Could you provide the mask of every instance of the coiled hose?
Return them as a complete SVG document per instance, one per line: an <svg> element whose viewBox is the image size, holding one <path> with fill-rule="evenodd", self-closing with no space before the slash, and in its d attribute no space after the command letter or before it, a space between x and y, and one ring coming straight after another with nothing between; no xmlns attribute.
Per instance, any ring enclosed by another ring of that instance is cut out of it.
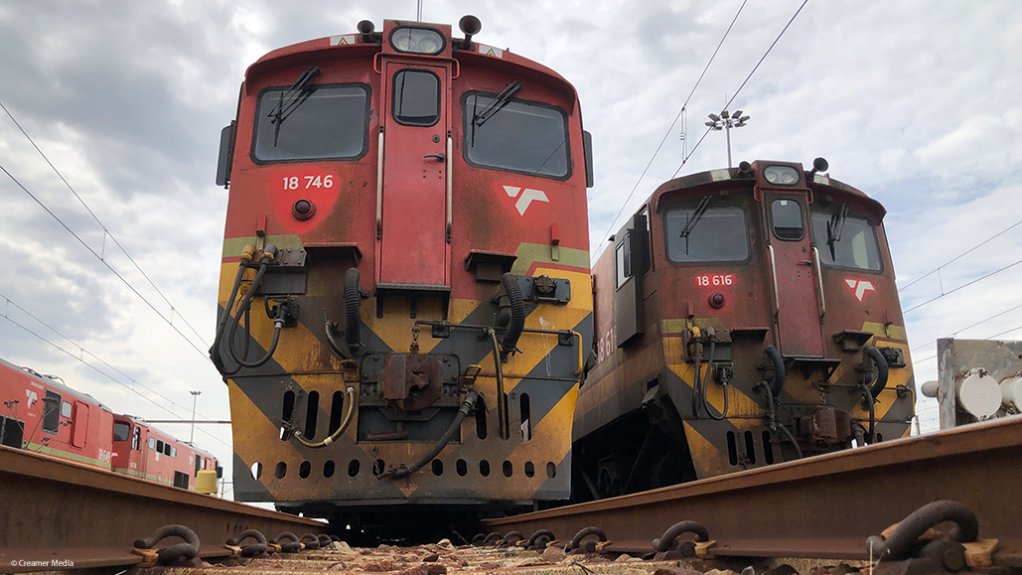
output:
<svg viewBox="0 0 1022 575"><path fill-rule="evenodd" d="M295 429L292 436L302 445L309 448L316 449L322 448L334 442L342 436L350 424L352 420L355 409L355 391L352 386L348 386L345 391L345 404L346 410L338 429L331 434L326 438L317 442L312 442L304 438L300 430Z"/></svg>
<svg viewBox="0 0 1022 575"><path fill-rule="evenodd" d="M345 310L345 339L348 345L353 348L361 345L360 332L361 320L360 316L361 294L359 285L360 277L358 269L353 267L346 270L343 289L343 298Z"/></svg>
<svg viewBox="0 0 1022 575"><path fill-rule="evenodd" d="M501 340L501 360L505 359L508 355L516 350L517 343L524 329L525 321L525 314L524 299L516 275L509 273L504 273L501 278L501 282L508 299L510 311L510 320L506 332Z"/></svg>
<svg viewBox="0 0 1022 575"><path fill-rule="evenodd" d="M472 410L478 397L478 393L474 390L469 390L464 399L460 408L451 424L432 449L417 461L408 466L402 465L379 475L380 480L386 477L397 479L409 476L434 459L450 442L458 432L462 423Z"/></svg>
<svg viewBox="0 0 1022 575"><path fill-rule="evenodd" d="M889 376L889 367L886 359L878 348L874 347L865 348L864 354L872 360L877 370L877 377L869 389L870 394L875 401L879 394L885 389Z"/></svg>
<svg viewBox="0 0 1022 575"><path fill-rule="evenodd" d="M209 355L211 360L220 373L227 375L220 350L223 335L227 324L245 273L254 255L255 247L249 243L243 250L236 275L232 287L230 294L226 302L224 312L219 321L217 327L214 341L209 350Z"/></svg>

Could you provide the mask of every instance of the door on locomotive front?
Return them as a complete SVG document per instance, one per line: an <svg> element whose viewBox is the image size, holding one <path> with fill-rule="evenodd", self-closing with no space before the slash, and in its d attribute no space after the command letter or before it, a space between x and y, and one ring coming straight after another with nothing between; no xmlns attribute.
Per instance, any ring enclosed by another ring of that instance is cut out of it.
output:
<svg viewBox="0 0 1022 575"><path fill-rule="evenodd" d="M820 285L817 270L818 258L811 243L809 216L810 192L801 179L801 169L795 165L772 164L757 173L757 195L761 200L765 219L766 241L769 259L774 305L777 346L783 356L806 358L823 358L824 350L821 328Z"/></svg>
<svg viewBox="0 0 1022 575"><path fill-rule="evenodd" d="M450 27L422 28L388 22L383 34L391 40L383 43L381 88L382 99L379 135L382 140L382 181L378 182L380 193L377 218L377 288L405 288L445 291L450 290L450 193L449 168L452 140L450 125L450 83L452 68L449 43ZM447 59L425 59L408 55L413 45L418 53L434 53Z"/></svg>

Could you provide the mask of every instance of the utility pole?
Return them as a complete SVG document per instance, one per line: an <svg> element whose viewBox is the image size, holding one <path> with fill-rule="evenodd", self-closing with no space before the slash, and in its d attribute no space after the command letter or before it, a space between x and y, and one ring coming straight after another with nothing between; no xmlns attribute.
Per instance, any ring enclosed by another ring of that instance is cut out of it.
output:
<svg viewBox="0 0 1022 575"><path fill-rule="evenodd" d="M193 396L193 412L192 417L190 438L189 443L192 443L194 439L195 419L197 398L202 392L197 390L196 390L188 392Z"/></svg>
<svg viewBox="0 0 1022 575"><path fill-rule="evenodd" d="M719 116L712 113L707 116L711 119L704 124L714 131L724 130L726 134L728 164L728 168L732 168L732 163L730 133L730 129L744 127L750 118L748 115L742 116L743 112L740 109L731 115L727 110L723 110Z"/></svg>

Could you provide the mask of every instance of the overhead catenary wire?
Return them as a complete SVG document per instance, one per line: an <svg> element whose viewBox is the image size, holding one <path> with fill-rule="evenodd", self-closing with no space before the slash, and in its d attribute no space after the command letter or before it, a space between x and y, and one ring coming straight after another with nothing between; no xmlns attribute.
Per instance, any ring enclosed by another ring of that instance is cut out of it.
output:
<svg viewBox="0 0 1022 575"><path fill-rule="evenodd" d="M209 360L207 353L200 348L189 338L167 317L161 312L113 267L109 263L106 259L102 257L43 202L23 184L0 163L0 169L21 189L54 219L84 247L118 278L167 324L176 332L195 350L205 359Z"/></svg>
<svg viewBox="0 0 1022 575"><path fill-rule="evenodd" d="M208 345L199 333L178 310L165 294L127 251L119 241L84 200L77 191L68 181L18 121L6 106L0 100L0 106L15 125L52 170L101 228L106 236L110 237L114 244L128 259L151 286L171 309L171 313L176 313L197 338L208 347Z"/></svg>
<svg viewBox="0 0 1022 575"><path fill-rule="evenodd" d="M807 4L809 0L804 0L798 8L746 77L722 108L721 112L727 110L731 104L736 99L763 62L786 32ZM697 142L683 159L681 163L672 176L672 180L677 175L697 149L712 129L708 127Z"/></svg>
<svg viewBox="0 0 1022 575"><path fill-rule="evenodd" d="M1007 232L1022 224L1022 220L1019 220L977 244L971 248L947 261L905 285L898 288L899 293L918 283L922 280L938 272L945 267L958 260Z"/></svg>
<svg viewBox="0 0 1022 575"><path fill-rule="evenodd" d="M615 224L639 186L641 182L673 130L678 121L684 114L691 99L707 72L724 42L728 36L748 1L744 0L738 10L700 74L671 124L660 141L627 197L623 202L621 207L612 220L604 238L608 237L613 230ZM600 253L603 247L602 242L589 263L593 263Z"/></svg>
<svg viewBox="0 0 1022 575"><path fill-rule="evenodd" d="M1018 309L1022 308L1022 303L1020 303L977 322L953 332L949 335L954 336L962 332L1007 314ZM927 348L933 345L938 341L935 339L927 343L911 349L912 352Z"/></svg>
<svg viewBox="0 0 1022 575"><path fill-rule="evenodd" d="M109 380L122 386L178 419L185 419L167 406L146 395L134 387L116 378L87 362L83 358L68 350L27 326L4 315L4 320L55 348L85 366ZM234 448L231 444L211 433L199 428L199 432L211 437L228 447ZM136 384L154 395L169 400L166 396L160 394L148 387L132 380ZM95 357L96 355L79 346L83 352Z"/></svg>
<svg viewBox="0 0 1022 575"><path fill-rule="evenodd" d="M5 307L2 314L4 318L15 323L8 315L8 307L12 306L20 311L42 326L70 343L82 353L90 356L121 376L130 381L133 385L137 385L145 389L174 406L189 409L187 405L180 404L152 389L140 383L133 377L92 353L79 343L66 335L39 317L10 298L1 291L0 296L5 302ZM195 414L207 419L213 419L197 410Z"/></svg>
<svg viewBox="0 0 1022 575"><path fill-rule="evenodd" d="M974 279L930 299L909 308L903 311L903 315L911 312L925 306L946 296L966 288L1002 272L1012 268L1017 265L1022 264L1022 258L1010 264L1004 266Z"/></svg>

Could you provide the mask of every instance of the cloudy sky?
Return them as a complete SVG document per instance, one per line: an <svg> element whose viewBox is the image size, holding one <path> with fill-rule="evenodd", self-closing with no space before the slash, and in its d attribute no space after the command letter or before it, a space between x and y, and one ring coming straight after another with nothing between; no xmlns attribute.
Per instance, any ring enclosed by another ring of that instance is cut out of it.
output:
<svg viewBox="0 0 1022 575"><path fill-rule="evenodd" d="M734 159L830 160L831 176L857 186L888 206L887 226L905 309L910 340L919 382L936 378L935 339L943 336L1022 338L1022 264L963 287L1022 258L1022 219L1022 112L1015 101L1022 90L1017 57L1022 51L1022 15L1013 1L966 2L810 0L744 88L739 87L803 0L748 1L687 107L688 140L681 141L682 123L669 127L743 1L601 2L576 0L444 2L425 0L423 20L453 24L468 12L484 22L479 41L513 50L554 68L576 85L594 142L597 186L589 192L592 246L600 246L634 187L625 215L671 174L718 168L727 163L723 134L712 133L693 151L707 113L719 112L729 97L753 119L733 135ZM213 184L220 128L234 117L239 84L246 66L271 48L353 30L361 19L415 19L416 1L282 2L11 0L0 5L0 101L89 207L91 215L2 109L0 122L0 251L5 268L0 277L0 357L65 379L119 411L154 419L191 417L191 390L201 391L198 418L228 419L227 392L203 351L212 339L226 192ZM208 426L195 439L229 463L230 432L226 426ZM935 427L935 408L926 402L920 406L923 430ZM665 143L643 179L638 177L665 135ZM188 425L163 425L180 437L188 438ZM1006 229L987 244L950 263L953 258ZM117 246L118 242L151 280L151 284ZM66 230L41 205L60 218L80 240Z"/></svg>

